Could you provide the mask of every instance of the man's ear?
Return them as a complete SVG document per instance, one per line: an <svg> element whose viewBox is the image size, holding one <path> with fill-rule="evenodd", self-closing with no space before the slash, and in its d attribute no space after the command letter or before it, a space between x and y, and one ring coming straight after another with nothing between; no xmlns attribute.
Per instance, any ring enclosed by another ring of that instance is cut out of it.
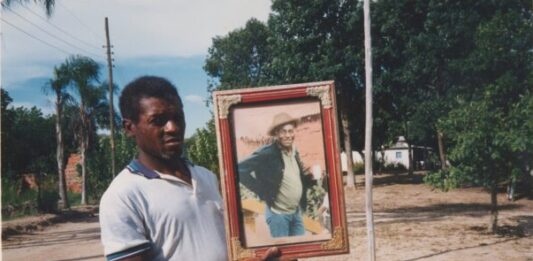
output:
<svg viewBox="0 0 533 261"><path fill-rule="evenodd" d="M123 127L125 132L128 137L133 137L135 134L135 124L129 119L125 119L122 121Z"/></svg>

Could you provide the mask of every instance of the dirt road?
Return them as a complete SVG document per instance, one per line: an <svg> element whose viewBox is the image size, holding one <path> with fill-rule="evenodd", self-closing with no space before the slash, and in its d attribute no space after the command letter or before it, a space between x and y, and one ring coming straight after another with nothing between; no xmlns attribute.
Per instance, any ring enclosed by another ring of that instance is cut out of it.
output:
<svg viewBox="0 0 533 261"><path fill-rule="evenodd" d="M499 233L495 235L487 232L486 227L489 221L489 194L478 188L470 188L444 192L435 191L420 182L422 176L409 177L405 176L381 175L375 178L374 202L376 249L377 260L478 260L482 261L499 260L533 261L533 200L521 199L514 202L507 201L504 194L499 195L500 212L499 221L501 228ZM102 248L99 239L99 231L97 216L55 224L41 231L33 231L32 233L12 236L3 241L3 260L28 260L32 261L47 260L63 261L70 260L104 260ZM350 254L337 256L314 258L308 260L367 260L366 229L364 209L364 188L360 185L357 190L345 190L348 226L350 241ZM362 181L358 175L358 181L361 185Z"/></svg>
<svg viewBox="0 0 533 261"><path fill-rule="evenodd" d="M48 260L52 261L97 260L104 260L103 251L100 241L100 231L98 221L98 216L68 222L60 223L48 227L41 231L37 230L27 234L15 235L10 237L2 242L2 259L5 261L15 261L24 260L33 261Z"/></svg>

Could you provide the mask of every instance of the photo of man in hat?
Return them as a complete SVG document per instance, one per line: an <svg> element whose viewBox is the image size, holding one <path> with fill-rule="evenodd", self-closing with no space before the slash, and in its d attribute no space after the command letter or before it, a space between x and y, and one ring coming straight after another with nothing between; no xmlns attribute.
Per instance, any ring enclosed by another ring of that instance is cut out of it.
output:
<svg viewBox="0 0 533 261"><path fill-rule="evenodd" d="M315 182L312 175L304 171L304 167L297 150L294 145L296 130L299 124L299 120L284 112L275 114L267 132L273 139L272 143L263 146L254 151L250 156L238 163L239 182L258 196L265 204L265 219L267 223L272 237L300 236L306 234L301 213L306 209L307 200L306 195L308 190Z"/></svg>

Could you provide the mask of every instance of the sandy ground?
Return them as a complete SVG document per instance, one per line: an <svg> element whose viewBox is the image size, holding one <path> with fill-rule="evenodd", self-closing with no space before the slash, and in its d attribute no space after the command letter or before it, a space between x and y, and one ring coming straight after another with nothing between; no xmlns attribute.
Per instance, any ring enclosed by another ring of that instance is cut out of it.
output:
<svg viewBox="0 0 533 261"><path fill-rule="evenodd" d="M490 198L487 192L479 188L458 189L448 192L434 191L428 186L421 184L422 175L416 175L413 179L401 174L398 178L393 175L379 175L375 177L373 194L376 247L376 260L383 260L533 260L533 200L521 199L514 202L507 201L503 193L498 196L500 207L499 224L502 228L500 233L496 235L487 232L487 227L490 220ZM350 255L313 258L308 260L368 260L366 221L364 207L365 198L362 176L357 176L359 184L355 190L346 190L347 216L350 241Z"/></svg>
<svg viewBox="0 0 533 261"><path fill-rule="evenodd" d="M500 233L495 235L487 232L486 228L490 219L489 210L489 194L478 188L467 188L448 192L432 191L430 187L420 183L421 176L416 175L413 179L401 174L398 179L392 175L379 175L375 177L374 200L374 213L377 260L528 260L533 261L533 200L521 199L514 202L507 201L504 194L499 195L500 210L499 223L502 228ZM18 235L13 235L2 241L2 252L3 260L63 260L103 260L103 253L99 240L99 232L97 216L93 216L59 223ZM362 184L361 176L357 176L359 184L355 190L346 190L347 216L350 239L350 254L344 255L313 258L300 260L367 260L367 246L364 204L364 188Z"/></svg>
<svg viewBox="0 0 533 261"><path fill-rule="evenodd" d="M2 240L2 260L8 261L13 260L23 260L34 261L47 260L62 261L85 260L105 260L102 247L100 241L100 231L97 215L84 214L59 221L54 221L58 216L47 215L25 218L2 223L4 232L7 227L24 227L25 233L10 236Z"/></svg>

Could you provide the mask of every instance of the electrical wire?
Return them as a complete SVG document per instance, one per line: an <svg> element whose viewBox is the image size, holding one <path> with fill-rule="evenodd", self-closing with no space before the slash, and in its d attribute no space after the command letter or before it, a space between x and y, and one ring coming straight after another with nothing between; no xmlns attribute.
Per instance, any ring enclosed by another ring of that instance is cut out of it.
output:
<svg viewBox="0 0 533 261"><path fill-rule="evenodd" d="M83 49L68 42L52 34L30 20L24 17L8 7L7 9L11 11L10 12L14 14L20 18L31 24L50 36L57 40L66 44L87 54L98 57L102 59L105 58L102 56Z"/></svg>
<svg viewBox="0 0 533 261"><path fill-rule="evenodd" d="M5 20L1 17L0 16L0 20L16 29L34 39L51 47L58 50L63 53L70 55L70 53L58 47L43 40L37 37L36 37L20 28L13 24Z"/></svg>
<svg viewBox="0 0 533 261"><path fill-rule="evenodd" d="M59 31L73 39L79 41L79 42L84 44L89 47L93 48L96 50L101 50L100 48L85 41L73 35L59 27L49 21L49 20L38 14L25 5L20 5L24 8L30 12L34 15L38 17L43 21L49 24L55 28Z"/></svg>
<svg viewBox="0 0 533 261"><path fill-rule="evenodd" d="M61 5L60 1L56 1L56 3L64 9L73 17L82 25L90 31L93 35L94 36L98 39L102 39L101 36L99 36L87 25L80 20L72 11L62 4Z"/></svg>

